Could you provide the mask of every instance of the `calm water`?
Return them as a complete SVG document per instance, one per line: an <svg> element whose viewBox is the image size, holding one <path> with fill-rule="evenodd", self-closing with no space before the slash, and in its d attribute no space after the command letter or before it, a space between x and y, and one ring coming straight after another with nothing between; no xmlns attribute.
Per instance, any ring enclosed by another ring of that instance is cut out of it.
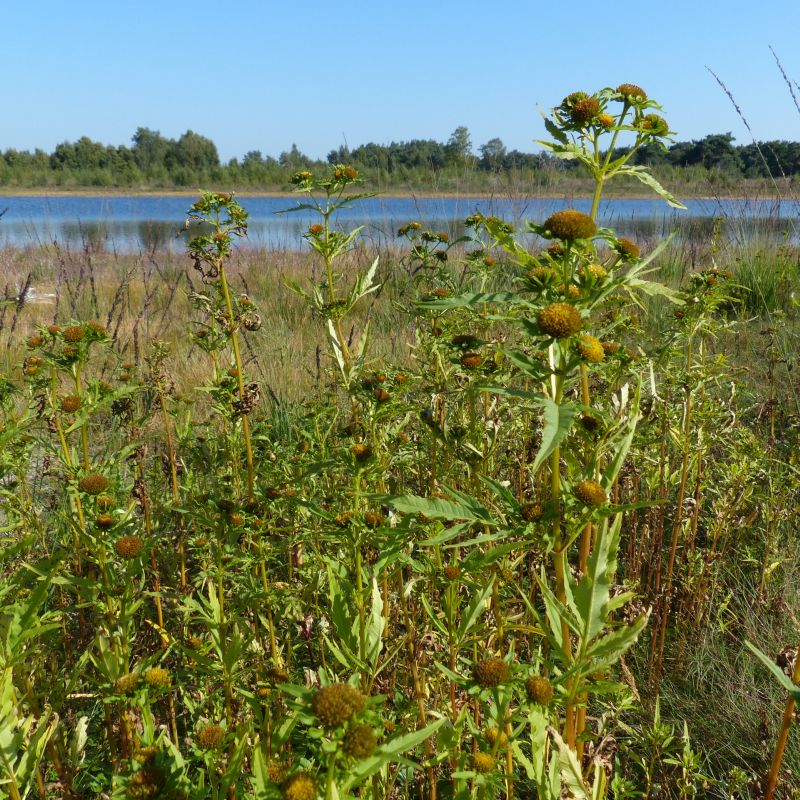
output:
<svg viewBox="0 0 800 800"><path fill-rule="evenodd" d="M66 247L103 247L127 252L163 248L182 250L185 246L182 229L191 198L168 196L0 196L0 245L19 247L56 242ZM792 201L712 200L689 200L687 211L677 211L656 200L623 199L603 202L600 223L612 225L622 233L659 237L676 229L686 238L706 237L712 230L714 217L724 217L727 236L749 236L756 232L796 235L800 204ZM468 198L396 198L378 197L360 201L338 215L338 224L347 229L364 224L364 237L379 245L394 241L396 229L410 220L419 220L425 227L447 231L456 236L464 232L459 222L477 210L502 217L516 226L529 220L540 222L555 210L571 206L589 212L589 200ZM297 203L297 196L270 198L237 196L250 215L248 244L271 249L292 249L303 247L301 233L317 218L309 212L277 214Z"/></svg>

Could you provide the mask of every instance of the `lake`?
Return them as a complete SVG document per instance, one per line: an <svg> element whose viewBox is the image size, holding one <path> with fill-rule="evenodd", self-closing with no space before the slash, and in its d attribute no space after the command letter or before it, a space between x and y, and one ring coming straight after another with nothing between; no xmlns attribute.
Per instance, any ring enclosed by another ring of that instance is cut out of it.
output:
<svg viewBox="0 0 800 800"><path fill-rule="evenodd" d="M90 246L128 252L157 249L183 250L185 243L183 224L193 198L177 196L0 196L0 246L21 247L55 243L70 248ZM625 235L659 238L676 229L687 238L707 237L713 229L715 217L725 219L724 230L729 237L749 237L758 232L773 234L786 233L794 239L800 206L797 201L725 199L688 200L686 212L672 209L660 200L610 199L601 205L600 223L612 226ZM462 219L477 211L498 216L517 226L529 220L540 222L555 210L571 206L588 213L590 200L568 200L557 198L457 197L378 197L362 200L339 213L337 223L347 230L363 224L365 240L380 246L394 241L397 228L413 219L434 230L446 230L452 236L463 234ZM276 213L294 206L303 196L259 197L243 194L236 197L250 214L248 245L272 249L298 249L303 246L301 235L317 217L305 211L288 214Z"/></svg>

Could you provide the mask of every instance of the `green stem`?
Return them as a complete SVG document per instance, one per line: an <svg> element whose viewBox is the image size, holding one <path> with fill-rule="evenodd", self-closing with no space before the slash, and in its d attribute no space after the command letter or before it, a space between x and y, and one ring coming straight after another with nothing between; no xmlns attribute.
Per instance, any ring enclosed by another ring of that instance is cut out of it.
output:
<svg viewBox="0 0 800 800"><path fill-rule="evenodd" d="M245 389L243 364L241 356L233 309L224 263L220 261L219 268L220 285L226 309L230 331L230 335L236 369L240 401L244 402L246 393ZM254 461L248 415L248 411L242 410L242 425L246 451L247 473L247 486L248 500L254 500Z"/></svg>

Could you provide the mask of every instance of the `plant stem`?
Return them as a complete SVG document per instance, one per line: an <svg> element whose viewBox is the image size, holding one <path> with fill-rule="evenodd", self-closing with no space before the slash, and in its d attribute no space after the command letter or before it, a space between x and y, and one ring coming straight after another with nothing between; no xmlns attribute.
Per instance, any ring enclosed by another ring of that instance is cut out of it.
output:
<svg viewBox="0 0 800 800"><path fill-rule="evenodd" d="M243 362L241 356L233 307L224 264L220 259L219 266L219 272L220 286L226 308L230 331L230 335L237 375L237 379L240 402L245 403L246 394ZM254 500L254 461L249 422L248 411L243 409L241 413L243 434L245 442L247 471L247 494L250 501Z"/></svg>
<svg viewBox="0 0 800 800"><path fill-rule="evenodd" d="M773 756L764 796L765 800L772 800L777 784L780 769L789 733L794 717L795 702L791 694L787 699L779 735ZM792 681L796 686L800 681L800 645L795 658L792 677Z"/></svg>

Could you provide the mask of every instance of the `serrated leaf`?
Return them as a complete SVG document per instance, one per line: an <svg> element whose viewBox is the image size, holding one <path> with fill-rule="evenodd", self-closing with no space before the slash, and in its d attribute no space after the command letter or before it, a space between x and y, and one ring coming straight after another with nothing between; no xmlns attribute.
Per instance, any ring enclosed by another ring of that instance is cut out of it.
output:
<svg viewBox="0 0 800 800"><path fill-rule="evenodd" d="M550 728L550 734L558 746L559 764L562 783L571 794L572 800L587 800L587 789L584 782L581 768L575 753L564 741L555 729Z"/></svg>
<svg viewBox="0 0 800 800"><path fill-rule="evenodd" d="M419 301L414 304L423 309L445 310L446 309L467 307L487 303L516 305L523 304L528 305L527 301L520 297L518 293L510 292L497 292L493 293L468 293L456 296L427 301Z"/></svg>
<svg viewBox="0 0 800 800"><path fill-rule="evenodd" d="M649 611L638 617L634 622L619 628L599 639L587 650L586 657L593 660L593 668L615 663L625 651L633 645L641 632L646 627L649 617Z"/></svg>
<svg viewBox="0 0 800 800"><path fill-rule="evenodd" d="M650 188L654 191L672 207L685 210L686 206L675 198L666 188L662 186L656 178L652 176L646 167L626 165L617 169L617 174L626 174L631 175Z"/></svg>
<svg viewBox="0 0 800 800"><path fill-rule="evenodd" d="M567 135L549 118L545 116L544 121L545 128L555 140L562 144L567 144L569 141Z"/></svg>
<svg viewBox="0 0 800 800"><path fill-rule="evenodd" d="M420 514L430 518L443 519L455 519L467 521L478 521L489 525L493 524L488 511L477 503L469 506L463 503L435 498L425 498L411 495L390 498L390 502L395 509L403 513Z"/></svg>
<svg viewBox="0 0 800 800"><path fill-rule="evenodd" d="M581 628L581 650L585 650L596 636L604 629L607 619L607 607L616 566L616 550L618 545L621 520L621 515L617 515L610 530L606 522L599 530L588 563L586 573L574 588L573 595L575 610L580 620Z"/></svg>

